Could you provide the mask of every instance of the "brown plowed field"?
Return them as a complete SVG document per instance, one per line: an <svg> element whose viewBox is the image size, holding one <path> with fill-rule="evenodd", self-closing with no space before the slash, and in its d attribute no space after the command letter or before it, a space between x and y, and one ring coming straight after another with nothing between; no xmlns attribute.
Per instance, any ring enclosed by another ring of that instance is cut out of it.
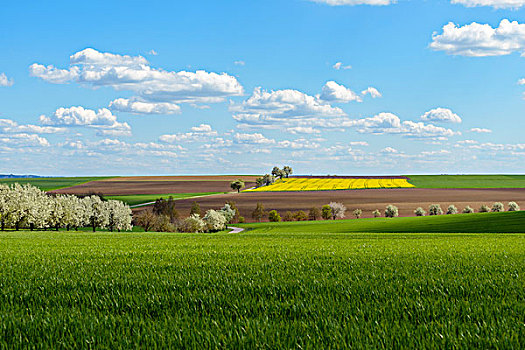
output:
<svg viewBox="0 0 525 350"><path fill-rule="evenodd" d="M230 182L239 178L246 182L246 187L251 187L255 185L256 176L160 176L158 177L121 177L104 180L90 182L76 186L60 189L52 192L57 193L78 194L97 193L101 193L105 195L123 195L146 194L192 193L215 192L222 192L231 191Z"/></svg>
<svg viewBox="0 0 525 350"><path fill-rule="evenodd" d="M176 203L182 215L188 215L191 205L194 200L199 203L203 212L208 209L216 209L222 207L226 201L232 200L236 202L238 208L247 221L251 221L251 213L255 207L257 202L261 202L267 211L274 209L283 215L286 211L307 210L314 206L320 207L332 201L343 202L348 209L347 217L350 218L354 209L359 208L363 210L363 217L371 217L373 210L378 209L383 212L388 203L398 206L401 216L413 216L416 208L420 206L427 211L430 204L439 203L444 211L450 204L454 204L460 211L468 204L477 211L482 204L492 205L495 201L502 202L506 207L509 201L515 201L525 208L525 189L412 189L377 189L336 191L280 192L271 193L267 192L234 194L234 193L217 195L193 199L181 200Z"/></svg>

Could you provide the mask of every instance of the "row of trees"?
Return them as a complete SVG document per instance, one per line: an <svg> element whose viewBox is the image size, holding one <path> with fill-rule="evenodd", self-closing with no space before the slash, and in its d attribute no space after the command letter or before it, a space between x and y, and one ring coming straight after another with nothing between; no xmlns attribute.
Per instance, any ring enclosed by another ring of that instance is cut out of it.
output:
<svg viewBox="0 0 525 350"><path fill-rule="evenodd" d="M180 218L175 206L175 201L171 197L168 199L158 199L152 208L144 210L137 214L134 220L136 224L142 226L145 231L168 232L186 232L190 233L197 232L217 232L226 229L228 224L236 222L244 222L244 218L240 216L234 202L227 202L224 207L218 210L210 209L202 217L200 207L197 202L193 202L189 217L184 218Z"/></svg>
<svg viewBox="0 0 525 350"><path fill-rule="evenodd" d="M484 205L481 206L478 211L479 213L494 212L502 212L506 210L502 202L495 202L491 207ZM428 215L440 215L445 214L443 210L439 204L432 204L429 208ZM515 202L512 201L508 203L508 211L519 211L520 209L519 205ZM452 204L447 207L446 214L455 214L459 213L458 208ZM416 216L425 216L427 213L423 208L419 207L414 211ZM466 214L476 212L473 208L468 205L460 212Z"/></svg>
<svg viewBox="0 0 525 350"><path fill-rule="evenodd" d="M96 195L86 196L82 198L72 195L50 195L36 187L29 184L21 185L17 183L8 186L0 183L0 219L1 229L12 228L18 230L22 228L35 229L44 229L53 228L57 230L64 227L68 230L91 226L95 232L97 228L106 228L112 231L131 230L132 215L129 206L120 201L113 200L105 201Z"/></svg>
<svg viewBox="0 0 525 350"><path fill-rule="evenodd" d="M293 169L289 166L284 166L281 170L279 167L275 166L272 170L270 174L265 174L265 175L261 177L256 179L256 185L257 187L266 186L271 184L275 182L276 178L282 179L284 177L288 178L289 176L293 174Z"/></svg>

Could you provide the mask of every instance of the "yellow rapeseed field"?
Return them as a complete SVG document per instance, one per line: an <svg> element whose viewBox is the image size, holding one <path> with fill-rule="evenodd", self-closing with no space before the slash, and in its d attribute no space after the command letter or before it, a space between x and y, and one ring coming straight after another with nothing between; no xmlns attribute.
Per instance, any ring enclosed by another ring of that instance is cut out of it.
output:
<svg viewBox="0 0 525 350"><path fill-rule="evenodd" d="M281 180L277 180L274 184L253 189L249 189L245 191L268 192L304 191L348 190L357 189L397 188L411 188L416 186L411 184L405 179L395 179L377 178L373 179L353 178L284 178Z"/></svg>

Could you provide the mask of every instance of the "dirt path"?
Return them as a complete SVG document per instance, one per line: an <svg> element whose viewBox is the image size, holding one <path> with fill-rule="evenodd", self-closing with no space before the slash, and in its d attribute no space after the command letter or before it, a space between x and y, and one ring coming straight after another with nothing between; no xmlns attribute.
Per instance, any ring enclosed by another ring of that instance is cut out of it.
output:
<svg viewBox="0 0 525 350"><path fill-rule="evenodd" d="M244 228L234 227L230 227L231 231L228 233L239 233L244 231Z"/></svg>

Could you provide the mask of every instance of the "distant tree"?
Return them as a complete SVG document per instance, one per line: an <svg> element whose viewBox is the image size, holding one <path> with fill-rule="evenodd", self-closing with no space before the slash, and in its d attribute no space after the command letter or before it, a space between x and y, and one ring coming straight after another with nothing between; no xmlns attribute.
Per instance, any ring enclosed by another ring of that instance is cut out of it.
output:
<svg viewBox="0 0 525 350"><path fill-rule="evenodd" d="M224 216L226 220L226 224L231 223L234 218L235 218L236 212L233 208L231 208L230 204L226 203L222 209L221 208L220 213Z"/></svg>
<svg viewBox="0 0 525 350"><path fill-rule="evenodd" d="M177 227L171 222L170 218L166 215L155 215L155 220L153 226L153 231L160 232L173 232L177 231Z"/></svg>
<svg viewBox="0 0 525 350"><path fill-rule="evenodd" d="M108 226L111 231L117 230L118 231L128 231L132 229L132 212L129 206L121 201L114 200L110 200L105 203L109 212Z"/></svg>
<svg viewBox="0 0 525 350"><path fill-rule="evenodd" d="M135 220L136 225L143 227L143 229L147 232L151 229L154 224L156 217L156 216L150 208L143 210L136 215Z"/></svg>
<svg viewBox="0 0 525 350"><path fill-rule="evenodd" d="M416 216L424 216L426 215L426 211L421 207L418 207L414 212Z"/></svg>
<svg viewBox="0 0 525 350"><path fill-rule="evenodd" d="M282 171L279 167L275 166L272 170L271 174L275 177L279 177L280 175L282 178Z"/></svg>
<svg viewBox="0 0 525 350"><path fill-rule="evenodd" d="M198 215L197 214L193 214L183 220L179 226L178 230L181 232L195 233L204 232L206 228L206 224L202 218Z"/></svg>
<svg viewBox="0 0 525 350"><path fill-rule="evenodd" d="M329 204L325 205L324 205L321 210L321 215L324 220L329 220L332 216L332 209Z"/></svg>
<svg viewBox="0 0 525 350"><path fill-rule="evenodd" d="M230 183L230 187L234 190L237 190L239 194L241 189L245 187L245 184L243 180L239 179Z"/></svg>
<svg viewBox="0 0 525 350"><path fill-rule="evenodd" d="M199 204L195 201L193 201L190 212L190 216L196 214L200 216L201 214L201 209Z"/></svg>
<svg viewBox="0 0 525 350"><path fill-rule="evenodd" d="M230 223L235 223L239 222L240 213L236 205L236 202L234 201L228 201L225 203L229 205L231 209L235 211L234 217L230 220Z"/></svg>
<svg viewBox="0 0 525 350"><path fill-rule="evenodd" d="M341 219L345 217L346 208L343 203L335 202L330 202L329 205L331 209L332 215L332 220Z"/></svg>
<svg viewBox="0 0 525 350"><path fill-rule="evenodd" d="M294 213L290 212L292 211L287 211L284 215L282 219L283 221L288 222L293 221L295 220Z"/></svg>
<svg viewBox="0 0 525 350"><path fill-rule="evenodd" d="M288 178L290 174L291 176L293 173L293 169L289 166L285 166L284 165L283 170L284 171L286 178Z"/></svg>
<svg viewBox="0 0 525 350"><path fill-rule="evenodd" d="M270 185L275 182L275 178L274 176L269 174L265 174L262 179L262 183L267 186Z"/></svg>
<svg viewBox="0 0 525 350"><path fill-rule="evenodd" d="M270 222L279 222L281 221L281 217L277 211L275 210L273 210L269 212L268 217Z"/></svg>
<svg viewBox="0 0 525 350"><path fill-rule="evenodd" d="M172 223L176 221L179 217L179 214L175 207L176 202L171 195L168 199L161 198L157 198L153 206L153 213L158 216L162 215L167 216Z"/></svg>
<svg viewBox="0 0 525 350"><path fill-rule="evenodd" d="M431 204L429 207L429 215L433 216L436 215L441 215L443 214L443 210L441 208L439 204Z"/></svg>
<svg viewBox="0 0 525 350"><path fill-rule="evenodd" d="M467 205L462 211L462 213L467 214L474 213L474 209Z"/></svg>
<svg viewBox="0 0 525 350"><path fill-rule="evenodd" d="M492 207L491 210L493 212L503 212L504 210L504 206L503 204L499 202L495 202Z"/></svg>
<svg viewBox="0 0 525 350"><path fill-rule="evenodd" d="M264 178L262 177L260 177L256 179L256 186L257 188L263 186L264 184Z"/></svg>
<svg viewBox="0 0 525 350"><path fill-rule="evenodd" d="M515 202L512 201L508 203L508 211L520 211L520 209L519 205Z"/></svg>
<svg viewBox="0 0 525 350"><path fill-rule="evenodd" d="M304 221L308 220L308 216L304 211L300 210L293 214L296 221Z"/></svg>
<svg viewBox="0 0 525 350"><path fill-rule="evenodd" d="M362 210L360 209L356 209L353 211L354 217L355 215L358 220L360 218L362 214Z"/></svg>
<svg viewBox="0 0 525 350"><path fill-rule="evenodd" d="M399 214L398 209L396 206L392 205L388 205L385 210L385 217L390 218L397 217Z"/></svg>
<svg viewBox="0 0 525 350"><path fill-rule="evenodd" d="M456 206L452 204L448 206L446 214L450 215L453 214L457 214L458 212L458 210Z"/></svg>
<svg viewBox="0 0 525 350"><path fill-rule="evenodd" d="M375 218L380 217L381 217L381 212L377 209L372 212L374 213L372 213Z"/></svg>
<svg viewBox="0 0 525 350"><path fill-rule="evenodd" d="M252 217L253 219L258 221L261 222L266 213L264 209L264 205L262 203L258 202L256 205L256 207L252 213Z"/></svg>
<svg viewBox="0 0 525 350"><path fill-rule="evenodd" d="M309 220L313 220L314 221L320 219L322 216L321 210L317 207L312 207L309 211Z"/></svg>
<svg viewBox="0 0 525 350"><path fill-rule="evenodd" d="M106 206L106 202L104 202L97 196L92 196L90 197L84 197L83 200L86 201L87 205L90 214L89 219L90 225L95 233L97 227L101 228L105 228L109 223L109 212Z"/></svg>
<svg viewBox="0 0 525 350"><path fill-rule="evenodd" d="M490 212L490 208L486 205L481 205L480 210L479 208L479 213L483 213Z"/></svg>

